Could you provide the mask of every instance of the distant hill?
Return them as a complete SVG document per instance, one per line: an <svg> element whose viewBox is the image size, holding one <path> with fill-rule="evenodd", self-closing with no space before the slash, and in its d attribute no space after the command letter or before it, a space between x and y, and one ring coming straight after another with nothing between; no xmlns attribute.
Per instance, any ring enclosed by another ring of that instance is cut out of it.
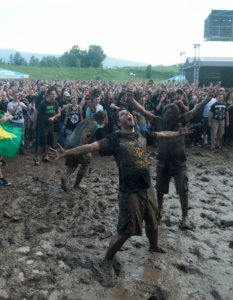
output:
<svg viewBox="0 0 233 300"><path fill-rule="evenodd" d="M60 54L42 54L27 52L23 52L11 49L6 49L0 48L0 58L4 60L3 61L7 63L11 54L13 54L13 56L16 52L20 52L20 53L29 63L29 61L32 55L33 56L38 59L41 60L43 56L52 56L59 57L62 55ZM107 56L105 60L103 62L103 67L106 68L125 67L146 66L149 64L147 63L136 62L120 59Z"/></svg>

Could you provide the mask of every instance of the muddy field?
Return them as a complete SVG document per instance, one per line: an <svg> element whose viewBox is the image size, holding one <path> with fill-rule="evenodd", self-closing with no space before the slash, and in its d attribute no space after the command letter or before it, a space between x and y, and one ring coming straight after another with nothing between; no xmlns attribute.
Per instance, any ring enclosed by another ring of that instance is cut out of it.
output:
<svg viewBox="0 0 233 300"><path fill-rule="evenodd" d="M101 284L102 277L99 265L109 244L110 238L116 231L118 208L117 204L118 172L113 157L100 158L99 154L94 154L88 174L83 181L84 188L80 191L72 189L75 177L71 176L69 193L63 192L60 187L60 176L64 169L64 160L49 164L43 163L38 167L33 166L33 153L27 156L18 155L13 159L7 159L8 166L3 167L4 176L13 183L11 187L1 188L0 193L0 299L47 299L51 300L70 299L135 299L146 300L153 295L160 299L184 300L215 299L233 300L233 294L233 164L233 148L209 151L203 147L198 149L187 149L190 190L190 219L195 228L191 231L183 231L179 229L181 214L179 199L175 192L174 183L170 184L170 193L166 196L164 217L159 229L160 235L160 244L169 251L165 254L149 253L147 239L144 232L143 237L132 237L123 247L116 257L116 264L118 268L118 285L111 289L104 288ZM154 182L155 176L156 148L150 148L148 153L151 174Z"/></svg>

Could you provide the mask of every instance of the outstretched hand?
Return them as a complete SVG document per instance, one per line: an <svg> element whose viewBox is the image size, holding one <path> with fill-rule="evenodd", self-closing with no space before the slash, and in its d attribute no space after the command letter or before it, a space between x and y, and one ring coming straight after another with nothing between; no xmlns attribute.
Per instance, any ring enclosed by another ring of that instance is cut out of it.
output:
<svg viewBox="0 0 233 300"><path fill-rule="evenodd" d="M62 157L65 157L66 155L66 151L59 145L61 144L57 144L58 148L58 149L55 150L55 149L50 148L49 155L55 159L56 160Z"/></svg>
<svg viewBox="0 0 233 300"><path fill-rule="evenodd" d="M178 131L181 136L188 134L190 134L194 132L193 126L189 123L184 127L182 127L182 126L179 122L178 127L179 125L178 130Z"/></svg>

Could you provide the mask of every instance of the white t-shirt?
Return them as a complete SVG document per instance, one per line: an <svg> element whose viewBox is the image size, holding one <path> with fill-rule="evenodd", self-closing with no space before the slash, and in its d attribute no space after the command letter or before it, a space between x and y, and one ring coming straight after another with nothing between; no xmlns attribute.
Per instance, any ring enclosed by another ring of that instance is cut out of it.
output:
<svg viewBox="0 0 233 300"><path fill-rule="evenodd" d="M16 102L12 101L8 103L8 107L9 115L10 113L13 117L13 120L12 118L11 122L20 123L24 123L23 108L24 107L28 107L22 102L20 102L18 107L18 102ZM12 115L11 109L15 108L17 106L18 108L13 116L13 113Z"/></svg>
<svg viewBox="0 0 233 300"><path fill-rule="evenodd" d="M86 116L88 116L92 117L94 113L93 113L89 107L88 107L86 111ZM95 106L96 108L96 112L100 111L104 111L104 109L102 105L101 104L97 104L99 105ZM103 128L103 125L99 125L98 123L98 128Z"/></svg>
<svg viewBox="0 0 233 300"><path fill-rule="evenodd" d="M210 110L212 105L217 101L216 98L212 98L204 108L203 115L204 118L208 118L209 116Z"/></svg>

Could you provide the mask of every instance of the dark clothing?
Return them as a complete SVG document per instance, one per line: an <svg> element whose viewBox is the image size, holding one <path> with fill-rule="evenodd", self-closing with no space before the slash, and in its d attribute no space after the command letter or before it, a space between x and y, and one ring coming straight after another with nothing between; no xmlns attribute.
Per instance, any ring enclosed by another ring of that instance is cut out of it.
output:
<svg viewBox="0 0 233 300"><path fill-rule="evenodd" d="M132 193L128 194L119 193L118 196L119 213L118 220L117 231L121 234L137 235L140 236L142 235L142 223L145 219L146 227L151 230L156 230L160 222L160 218L157 206L156 196L153 187Z"/></svg>
<svg viewBox="0 0 233 300"><path fill-rule="evenodd" d="M180 115L182 115L186 113L186 112L183 107L180 103L176 104L178 103L174 103L174 101L178 100L176 99L172 100L171 99L171 103L173 103L177 105L179 109L180 113ZM183 104L187 107L189 106L188 103L188 101L184 99L182 99Z"/></svg>
<svg viewBox="0 0 233 300"><path fill-rule="evenodd" d="M86 118L86 111L88 107L89 104L93 102L92 101L90 98L85 98L85 103L83 107L82 106L83 114L83 118ZM82 100L82 97L79 97L78 100L79 105L80 104Z"/></svg>
<svg viewBox="0 0 233 300"><path fill-rule="evenodd" d="M45 99L46 100L41 101L41 102L38 107L37 110L39 112L40 116L40 123L43 124L49 125L54 122L47 120L57 114L59 107L57 101L53 100L55 101L50 102Z"/></svg>
<svg viewBox="0 0 233 300"><path fill-rule="evenodd" d="M2 112L0 113L5 112L6 114L7 110L7 103L5 102L0 102L0 109Z"/></svg>
<svg viewBox="0 0 233 300"><path fill-rule="evenodd" d="M202 122L203 116L202 118L203 114L203 110L199 111L191 120L190 123L193 124L197 124ZM190 111L196 107L192 104L190 104L189 109Z"/></svg>
<svg viewBox="0 0 233 300"><path fill-rule="evenodd" d="M158 133L151 133L143 131L139 131L135 133L129 134L125 134L120 131L114 134L108 136L102 140L98 141L100 148L100 152L102 156L114 156L119 170L119 191L122 193L130 193L149 188L151 185L151 180L148 167L147 160L147 151L146 146L152 145L156 139Z"/></svg>
<svg viewBox="0 0 233 300"><path fill-rule="evenodd" d="M35 102L36 100L36 96L35 95L31 96L33 95L29 95L27 96L26 97L27 101L28 99L29 104Z"/></svg>
<svg viewBox="0 0 233 300"><path fill-rule="evenodd" d="M146 102L144 105L145 110L148 111L153 111L154 109L152 102L148 101L150 102Z"/></svg>
<svg viewBox="0 0 233 300"><path fill-rule="evenodd" d="M61 116L59 118L59 122L63 122L63 124L66 116L66 110L65 108L62 112L61 110ZM65 106L69 105L69 103L63 100L59 102L58 103L59 107L62 108Z"/></svg>
<svg viewBox="0 0 233 300"><path fill-rule="evenodd" d="M212 118L216 120L225 120L226 109L226 105L225 103L221 103L215 102L211 107L210 112L214 113L213 114Z"/></svg>
<svg viewBox="0 0 233 300"><path fill-rule="evenodd" d="M44 99L45 91L43 91L39 93L36 99L35 105L36 103L36 109L37 109L39 105L45 98Z"/></svg>
<svg viewBox="0 0 233 300"><path fill-rule="evenodd" d="M46 124L42 123L40 127L39 145L41 147L45 147L46 145L51 146L53 145L54 140L54 136L53 131L54 133L54 128L53 123L49 124Z"/></svg>
<svg viewBox="0 0 233 300"><path fill-rule="evenodd" d="M160 100L158 99L155 104L155 106L154 110L157 116L163 117L163 109L170 103L166 102L162 102L159 110L156 109L156 108L160 102Z"/></svg>
<svg viewBox="0 0 233 300"><path fill-rule="evenodd" d="M74 108L73 110L72 105L69 105L67 109L68 109L68 113L69 113L66 125L66 129L68 129L72 131L73 131L80 121L80 106L79 104L75 110Z"/></svg>
<svg viewBox="0 0 233 300"><path fill-rule="evenodd" d="M174 162L178 161L182 162L186 161L186 157L184 149L185 149L185 138L186 137L182 136L181 137L172 139L168 139L160 140L159 143L159 147L158 152L157 159L166 162ZM155 125L157 132L166 131L177 131L178 129L178 125L180 122L183 127L187 124L185 117L185 115L181 115L176 122L176 124L172 126L168 125L167 121L163 118L157 116L153 116L153 118L152 123Z"/></svg>
<svg viewBox="0 0 233 300"><path fill-rule="evenodd" d="M106 101L101 101L100 103L103 107L104 110L106 110L108 117L108 125L107 123L104 127L104 132L106 132L108 134L112 134L114 125L114 119L113 121L114 115L114 109L113 109L109 106L113 103L112 102Z"/></svg>
<svg viewBox="0 0 233 300"><path fill-rule="evenodd" d="M126 103L122 103L119 101L118 100L115 104L116 106L121 108L122 106L124 108L132 114L133 108L130 104Z"/></svg>
<svg viewBox="0 0 233 300"><path fill-rule="evenodd" d="M169 192L169 184L172 177L174 178L175 182L176 191L178 195L188 195L189 190L188 185L188 181L186 163L174 162L167 163L160 161L157 162L157 166L156 173L157 173L156 180L156 186L157 194L168 194Z"/></svg>

